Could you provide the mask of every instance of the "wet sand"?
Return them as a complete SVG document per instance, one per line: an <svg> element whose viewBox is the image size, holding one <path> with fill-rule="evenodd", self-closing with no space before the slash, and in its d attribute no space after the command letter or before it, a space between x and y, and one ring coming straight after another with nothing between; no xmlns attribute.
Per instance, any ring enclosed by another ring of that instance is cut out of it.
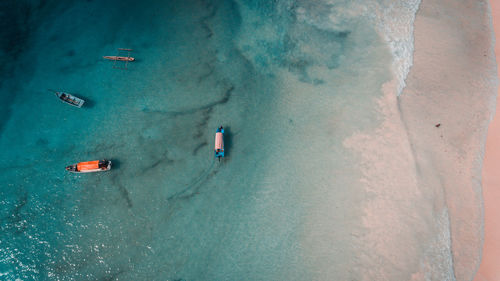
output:
<svg viewBox="0 0 500 281"><path fill-rule="evenodd" d="M498 239L500 236L500 220L497 219L500 214L500 145L500 107L499 99L497 99L496 114L489 127L485 151L485 156L483 164L482 179L483 187L485 226L484 241L482 261L478 272L474 280L477 281L491 281L500 280L500 267L497 266L500 264L500 242ZM500 37L500 1L490 1L492 12L492 17L496 40L495 51L498 66L500 60L500 45L498 41Z"/></svg>

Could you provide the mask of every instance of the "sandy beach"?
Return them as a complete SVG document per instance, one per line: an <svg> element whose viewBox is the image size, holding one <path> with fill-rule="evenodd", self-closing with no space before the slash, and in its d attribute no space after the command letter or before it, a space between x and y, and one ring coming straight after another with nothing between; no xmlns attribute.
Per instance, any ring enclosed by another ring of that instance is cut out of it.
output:
<svg viewBox="0 0 500 281"><path fill-rule="evenodd" d="M414 63L407 80L407 86L399 100L403 121L408 129L409 138L415 157L420 190L433 190L432 198L436 198L436 204L431 210L437 217L443 209L445 220L449 225L450 252L452 256L453 275L456 280L471 280L479 267L482 241L482 224L481 207L482 201L480 180L483 149L487 126L492 113L490 109L495 90L491 83L496 75L492 57L490 20L487 16L488 8L486 1L446 1L422 2L415 21L415 42ZM423 276L414 275L414 280L424 280ZM446 280L438 276L429 280ZM441 193L437 189L431 187L441 187ZM443 232L443 237L449 235Z"/></svg>
<svg viewBox="0 0 500 281"><path fill-rule="evenodd" d="M485 226L484 241L482 261L478 272L474 280L477 281L493 281L500 280L500 269L498 266L500 263L500 243L497 238L500 237L500 222L497 218L500 213L500 175L498 172L500 168L500 148L498 145L500 142L500 106L499 99L497 99L496 113L494 118L489 127L485 151L485 156L483 165L482 178L483 187ZM500 46L497 39L500 38L500 1L490 1L492 12L492 17L496 40L495 51L498 66L500 55Z"/></svg>

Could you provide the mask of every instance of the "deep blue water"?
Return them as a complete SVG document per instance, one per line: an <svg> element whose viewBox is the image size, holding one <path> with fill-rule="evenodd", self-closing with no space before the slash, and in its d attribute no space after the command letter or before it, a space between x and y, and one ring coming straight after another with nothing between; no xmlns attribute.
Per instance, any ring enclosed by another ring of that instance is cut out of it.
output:
<svg viewBox="0 0 500 281"><path fill-rule="evenodd" d="M361 215L357 204L365 197L356 186L359 174L356 156L342 147L342 140L354 132L376 126L379 122L373 98L381 96L380 86L391 78L389 49L367 21L361 19L347 20L341 29L322 27L316 24L330 15L317 12L328 5L281 1L6 1L0 4L1 19L0 94L0 280L311 280L324 270L341 280L356 279L356 261L352 233ZM105 173L77 175L66 173L64 166L78 162L104 158L113 159L113 170ZM102 60L102 55L116 55L116 48L132 48L135 60L127 70L112 69L112 62ZM219 163L213 159L213 140L216 127L225 126L227 156ZM64 90L88 100L80 110L63 104L47 89ZM307 21L298 16L302 5L316 21ZM334 222L332 227L324 227L322 222Z"/></svg>

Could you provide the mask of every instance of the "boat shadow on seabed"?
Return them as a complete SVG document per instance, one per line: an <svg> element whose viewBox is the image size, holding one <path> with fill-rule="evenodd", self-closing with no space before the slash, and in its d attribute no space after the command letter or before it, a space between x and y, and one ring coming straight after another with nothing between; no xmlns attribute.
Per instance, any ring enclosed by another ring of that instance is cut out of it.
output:
<svg viewBox="0 0 500 281"><path fill-rule="evenodd" d="M229 159L230 161L230 152L232 145L232 138L233 136L231 131L230 126L224 126L224 156L226 163Z"/></svg>

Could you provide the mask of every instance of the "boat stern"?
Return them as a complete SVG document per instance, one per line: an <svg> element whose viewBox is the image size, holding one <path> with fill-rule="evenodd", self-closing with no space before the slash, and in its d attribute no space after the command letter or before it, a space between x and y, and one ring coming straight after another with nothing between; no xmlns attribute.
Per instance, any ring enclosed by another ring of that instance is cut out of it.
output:
<svg viewBox="0 0 500 281"><path fill-rule="evenodd" d="M104 171L112 169L111 168L112 162L109 160L100 160L99 163L99 168Z"/></svg>

